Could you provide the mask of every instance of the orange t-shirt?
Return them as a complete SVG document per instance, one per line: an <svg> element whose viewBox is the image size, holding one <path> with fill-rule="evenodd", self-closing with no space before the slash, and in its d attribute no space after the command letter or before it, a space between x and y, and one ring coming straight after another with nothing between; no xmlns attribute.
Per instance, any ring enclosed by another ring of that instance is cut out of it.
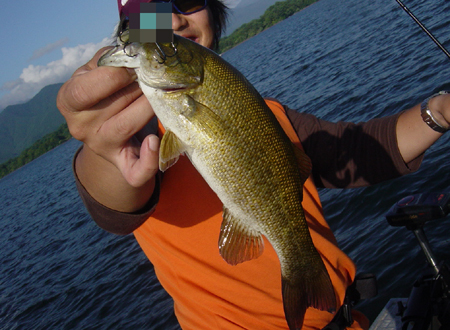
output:
<svg viewBox="0 0 450 330"><path fill-rule="evenodd" d="M182 329L288 329L284 314L281 290L281 272L278 257L268 241L264 238L265 250L259 258L234 266L227 264L219 254L218 241L222 219L223 205L215 194L185 156L180 158L177 163L164 173L159 202L154 212L146 222L134 231L134 235L145 253L154 266L157 277L164 288L173 297L175 313ZM346 289L353 281L356 270L352 260L338 248L336 240L324 218L318 193L310 177L304 185L303 206L314 245L322 257L334 287L339 308L343 301ZM331 321L333 314L309 307L305 315L303 329L321 329ZM300 147L300 142L282 107L278 102L266 100L267 103L292 141ZM363 315L355 315L355 321L351 329L367 329L368 323Z"/></svg>

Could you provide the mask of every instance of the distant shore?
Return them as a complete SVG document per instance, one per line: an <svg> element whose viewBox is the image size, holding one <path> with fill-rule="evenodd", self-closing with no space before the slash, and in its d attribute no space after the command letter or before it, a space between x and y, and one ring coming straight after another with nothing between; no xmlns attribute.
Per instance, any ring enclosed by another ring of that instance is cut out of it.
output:
<svg viewBox="0 0 450 330"><path fill-rule="evenodd" d="M319 0L284 0L286 1L277 2L273 5L269 7L261 17L244 24L228 36L220 39L218 53L221 54L235 47L245 41L280 22L291 16Z"/></svg>
<svg viewBox="0 0 450 330"><path fill-rule="evenodd" d="M54 132L46 135L42 138L37 141L27 149L23 150L19 156L8 160L0 165L0 179L9 174L56 147L61 144L67 141L72 137L68 129L67 124L63 124Z"/></svg>

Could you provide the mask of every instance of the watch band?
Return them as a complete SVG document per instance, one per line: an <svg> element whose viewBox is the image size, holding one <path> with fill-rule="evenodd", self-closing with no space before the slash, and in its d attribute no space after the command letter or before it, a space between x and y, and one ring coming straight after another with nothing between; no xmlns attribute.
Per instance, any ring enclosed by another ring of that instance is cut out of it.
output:
<svg viewBox="0 0 450 330"><path fill-rule="evenodd" d="M428 98L423 101L421 105L421 115L425 123L432 129L440 133L444 133L448 131L450 127L444 127L437 122L432 113L429 107L429 101L433 98L439 95L448 94L450 93L447 91L441 91L438 93L434 94Z"/></svg>

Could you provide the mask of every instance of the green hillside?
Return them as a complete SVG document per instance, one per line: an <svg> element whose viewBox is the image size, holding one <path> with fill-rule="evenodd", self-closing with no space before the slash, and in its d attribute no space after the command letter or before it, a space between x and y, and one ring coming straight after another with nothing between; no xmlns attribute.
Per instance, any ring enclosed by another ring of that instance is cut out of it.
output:
<svg viewBox="0 0 450 330"><path fill-rule="evenodd" d="M0 114L0 164L12 158L19 156L22 151L44 136L58 129L65 121L56 106L56 96L62 84L54 84L45 87L34 97L29 101L23 104L13 105L6 107Z"/></svg>
<svg viewBox="0 0 450 330"><path fill-rule="evenodd" d="M20 156L10 159L4 163L0 164L0 178L1 178L33 160L38 157L51 150L60 144L65 142L71 138L71 136L66 123L64 123L54 132L48 134L21 152Z"/></svg>

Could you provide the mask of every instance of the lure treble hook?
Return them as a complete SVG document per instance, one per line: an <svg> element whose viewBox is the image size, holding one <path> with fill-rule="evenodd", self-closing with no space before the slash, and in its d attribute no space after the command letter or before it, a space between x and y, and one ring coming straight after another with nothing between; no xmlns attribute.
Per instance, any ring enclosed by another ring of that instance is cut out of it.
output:
<svg viewBox="0 0 450 330"><path fill-rule="evenodd" d="M159 64L163 64L166 61L167 57L171 57L175 56L178 52L178 50L174 42L171 42L170 45L171 45L173 49L173 53L169 55L166 54L159 44L159 43L156 42L156 51L161 60L161 62L155 55L154 58Z"/></svg>

